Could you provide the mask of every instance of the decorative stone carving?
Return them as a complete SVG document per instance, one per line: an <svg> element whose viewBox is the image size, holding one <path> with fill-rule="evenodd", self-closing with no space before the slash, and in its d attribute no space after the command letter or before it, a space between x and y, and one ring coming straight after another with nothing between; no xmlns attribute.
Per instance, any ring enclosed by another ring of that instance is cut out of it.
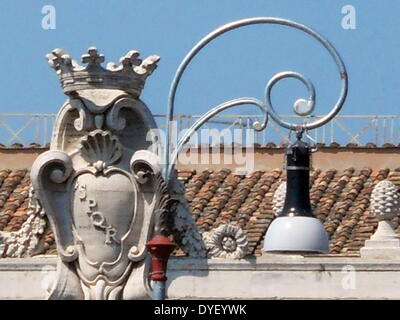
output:
<svg viewBox="0 0 400 320"><path fill-rule="evenodd" d="M205 242L209 257L223 258L230 259L241 259L245 257L249 252L248 243L246 236L244 232L240 227L228 224L224 224L209 232L203 233L203 238Z"/></svg>
<svg viewBox="0 0 400 320"><path fill-rule="evenodd" d="M281 212L284 206L286 195L286 185L287 185L285 181L283 181L275 191L272 203L272 208L275 215L276 216L278 216Z"/></svg>
<svg viewBox="0 0 400 320"><path fill-rule="evenodd" d="M378 183L373 190L371 196L371 209L373 214L381 221L390 220L397 216L399 212L400 208L400 198L398 190L396 186L390 181L385 180Z"/></svg>
<svg viewBox="0 0 400 320"><path fill-rule="evenodd" d="M372 258L400 258L400 238L395 232L391 224L391 220L398 215L400 208L400 196L397 187L390 181L385 180L378 183L373 190L371 196L371 211L379 220L378 227L371 239L367 240L364 247L360 251L361 257Z"/></svg>
<svg viewBox="0 0 400 320"><path fill-rule="evenodd" d="M175 201L174 220L172 228L172 232L174 236L174 240L183 251L188 254L188 256L195 258L203 258L207 256L207 251L201 235L191 214L188 202L184 196L184 186L176 179L171 179L170 185L172 196Z"/></svg>
<svg viewBox="0 0 400 320"><path fill-rule="evenodd" d="M82 55L82 62L87 64L87 66L81 66L69 56L66 52L61 49L55 49L49 54L46 57L50 66L56 70L65 93L69 94L79 90L96 89L114 89L123 90L138 98L143 88L146 79L156 68L160 57L154 55L150 56L144 60L139 59L139 51L130 51L120 59L120 66L110 62L105 69L101 65L104 61L104 55L98 53L97 48L90 47L87 54Z"/></svg>
<svg viewBox="0 0 400 320"><path fill-rule="evenodd" d="M122 147L118 139L114 136L112 136L110 132L97 129L91 132L83 138L82 138L80 146L80 152L83 158L88 162L96 167L100 171L116 162L121 158L122 154Z"/></svg>
<svg viewBox="0 0 400 320"><path fill-rule="evenodd" d="M50 150L40 155L32 166L31 177L33 186L48 216L55 236L59 260L56 279L48 299L129 299L149 297L151 288L148 275L150 266L145 244L156 234L169 234L171 223L170 211L173 204L167 184L162 180L158 156L153 150L158 150L158 143L151 130L156 128L155 121L147 107L138 98L146 78L155 68L158 57L153 56L143 61L139 61L137 52L131 51L121 59L121 65L104 68L100 65L105 59L95 48L89 48L88 54L82 56L82 61L89 64L82 68L61 50L56 49L48 57L50 64L56 69L65 92L70 97L60 110L56 119Z"/></svg>
<svg viewBox="0 0 400 320"><path fill-rule="evenodd" d="M47 223L44 217L45 213L39 201L36 197L32 187L29 192L29 201L27 213L28 217L19 230L15 232L0 232L0 257L19 258L19 257L30 256L40 252L41 247L40 243L40 239L46 228Z"/></svg>

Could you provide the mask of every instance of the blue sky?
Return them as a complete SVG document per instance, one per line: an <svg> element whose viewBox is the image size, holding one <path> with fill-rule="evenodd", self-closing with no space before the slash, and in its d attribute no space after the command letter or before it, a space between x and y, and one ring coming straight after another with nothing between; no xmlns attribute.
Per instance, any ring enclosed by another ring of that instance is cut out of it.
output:
<svg viewBox="0 0 400 320"><path fill-rule="evenodd" d="M59 46L69 52L74 59L78 60L88 47L94 45L106 56L106 61L116 61L130 49L139 50L143 56L157 54L162 57L159 67L148 80L142 98L154 113L165 113L169 87L176 69L183 57L198 40L215 28L227 22L237 19L256 16L274 16L291 19L314 28L332 42L343 58L349 73L350 87L349 96L341 114L396 114L398 109L400 79L400 41L399 30L400 2L396 0L379 1L375 0L344 1L338 0L191 0L134 0L87 0L83 1L39 0L2 0L0 4L0 31L2 42L0 54L2 69L0 77L0 112L56 113L65 99L54 71L48 67L44 55ZM262 99L265 83L277 72L287 70L299 71L311 79L316 87L317 99L316 114L326 113L337 99L340 87L335 66L329 55L316 41L296 30L270 25L259 25L237 30L225 35L208 46L193 62L184 76L177 95L176 113L201 114L213 106L226 100L243 96L252 96ZM290 112L292 103L298 98L307 96L305 88L294 80L286 80L277 86L273 96L277 111L284 113ZM43 5L53 5L56 9L56 30L45 30L40 26L43 16L41 12ZM343 5L356 7L356 30L344 30L341 25ZM237 112L258 113L249 106Z"/></svg>

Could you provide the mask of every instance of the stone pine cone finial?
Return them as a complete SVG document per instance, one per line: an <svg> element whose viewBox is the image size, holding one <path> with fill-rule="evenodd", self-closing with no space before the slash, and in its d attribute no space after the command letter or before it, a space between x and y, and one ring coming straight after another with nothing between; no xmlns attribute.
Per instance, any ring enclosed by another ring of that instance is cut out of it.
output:
<svg viewBox="0 0 400 320"><path fill-rule="evenodd" d="M64 91L67 94L78 90L91 89L117 89L125 91L137 97L139 97L148 76L155 70L160 59L158 55L152 55L143 60L139 59L139 51L130 50L126 55L120 58L120 66L110 62L105 69L101 64L105 61L104 55L99 54L96 47L89 47L87 54L82 55L82 63L86 63L86 66L81 66L75 61L71 59L70 55L61 49L55 49L50 53L46 55L49 64L57 73Z"/></svg>
<svg viewBox="0 0 400 320"><path fill-rule="evenodd" d="M389 220L394 218L399 213L400 207L400 198L397 187L390 181L385 180L378 183L374 188L371 195L371 212L380 220Z"/></svg>
<svg viewBox="0 0 400 320"><path fill-rule="evenodd" d="M286 195L286 183L287 182L283 181L276 190L272 201L272 208L275 215L276 216L278 216L281 212L283 209L285 201Z"/></svg>

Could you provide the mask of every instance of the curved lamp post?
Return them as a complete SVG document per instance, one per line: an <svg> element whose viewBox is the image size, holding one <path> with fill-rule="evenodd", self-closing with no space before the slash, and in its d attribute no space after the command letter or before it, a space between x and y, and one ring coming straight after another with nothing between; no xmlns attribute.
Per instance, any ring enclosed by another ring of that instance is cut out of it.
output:
<svg viewBox="0 0 400 320"><path fill-rule="evenodd" d="M302 132L317 128L329 122L340 110L343 105L347 95L348 85L347 73L343 62L338 53L328 40L312 29L302 24L286 19L271 17L255 17L235 21L225 24L211 32L198 42L189 52L182 61L176 72L170 88L167 109L167 136L164 157L164 178L169 179L170 175L173 170L179 153L185 143L190 139L191 135L211 118L224 110L238 105L251 104L256 106L264 112L264 121L261 123L256 122L253 126L256 131L262 131L267 125L269 115L279 125L287 129ZM279 81L285 78L294 78L300 80L307 88L309 92L309 99L300 99L295 102L294 107L295 111L298 115L305 116L309 115L314 110L315 104L315 90L311 81L299 73L288 71L281 72L273 76L268 83L265 90L265 101L263 102L255 98L247 97L231 100L223 103L211 109L195 122L183 137L178 141L177 147L171 155L170 150L171 125L174 117L175 99L177 89L183 74L194 57L208 44L219 36L232 30L247 26L257 24L272 24L288 26L302 31L310 35L316 39L326 48L338 67L339 75L342 84L339 98L330 112L322 118L311 123L295 124L283 121L276 112L271 102L271 92L274 85Z"/></svg>
<svg viewBox="0 0 400 320"><path fill-rule="evenodd" d="M333 46L323 37L311 28L293 21L272 17L255 17L235 21L225 24L211 32L198 42L183 59L176 72L169 91L167 118L167 136L164 157L164 163L163 176L167 182L170 178L180 151L194 133L211 118L224 110L240 105L253 105L259 108L264 114L263 122L255 122L253 126L254 130L261 131L267 127L269 115L278 125L291 131L295 131L297 135L297 141L288 147L286 154L288 184L284 208L279 216L272 223L265 237L264 251L326 252L328 248L328 237L321 223L314 215L310 206L309 191L310 149L309 145L301 140L303 134L310 130L320 127L335 117L342 107L347 96L348 84L346 69L339 55ZM320 42L327 50L337 65L341 87L340 95L336 103L328 114L314 122L297 124L285 122L275 110L271 102L271 91L275 84L285 78L293 78L299 80L307 87L309 95L307 99L298 99L294 104L294 112L303 117L311 114L315 107L315 89L311 81L299 73L290 71L281 72L273 76L266 85L264 102L250 96L227 101L211 109L207 112L194 123L180 140L172 154L170 149L171 125L174 118L175 97L181 78L187 67L200 50L219 36L235 29L256 24L271 24L292 27L308 34ZM156 299L165 297L165 293L161 293Z"/></svg>

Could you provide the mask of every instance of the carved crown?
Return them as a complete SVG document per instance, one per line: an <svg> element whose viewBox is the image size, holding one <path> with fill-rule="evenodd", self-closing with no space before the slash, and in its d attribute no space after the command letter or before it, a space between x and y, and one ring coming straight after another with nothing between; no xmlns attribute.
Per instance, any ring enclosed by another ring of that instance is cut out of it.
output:
<svg viewBox="0 0 400 320"><path fill-rule="evenodd" d="M90 47L87 54L82 55L82 63L87 63L86 67L79 65L76 61L71 59L70 55L61 49L55 49L50 53L46 55L49 65L56 70L65 94L69 94L77 90L92 89L119 89L130 93L136 97L139 97L147 78L156 68L160 57L156 55L152 55L143 60L139 59L139 51L130 51L124 56L120 58L120 66L111 62L107 64L106 69L101 65L104 61L104 55L99 54L96 47Z"/></svg>

